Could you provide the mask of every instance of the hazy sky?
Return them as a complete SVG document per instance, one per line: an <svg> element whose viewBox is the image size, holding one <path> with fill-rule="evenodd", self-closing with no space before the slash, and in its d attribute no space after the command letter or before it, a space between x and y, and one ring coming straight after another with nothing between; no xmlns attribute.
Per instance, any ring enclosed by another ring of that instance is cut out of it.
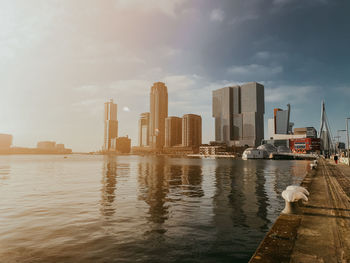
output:
<svg viewBox="0 0 350 263"><path fill-rule="evenodd" d="M267 119L272 116L274 107L286 108L286 104L290 103L292 107L291 119L296 123L295 127L314 126L319 129L321 100L326 98L326 106L334 135L341 129L345 128L345 116L350 117L350 1L324 0L216 0L102 0L0 0L0 133L9 133L14 135L14 145L34 147L39 140L53 140L64 143L75 151L88 151L100 149L103 142L103 103L112 97L118 105L119 134L131 136L133 145L138 143L138 115L149 110L149 91L153 82L164 81L168 87L169 97L169 115L181 116L187 113L201 114L203 119L203 143L214 139L214 122L211 116L211 91L229 84L256 81L265 84L265 132L267 127Z"/></svg>

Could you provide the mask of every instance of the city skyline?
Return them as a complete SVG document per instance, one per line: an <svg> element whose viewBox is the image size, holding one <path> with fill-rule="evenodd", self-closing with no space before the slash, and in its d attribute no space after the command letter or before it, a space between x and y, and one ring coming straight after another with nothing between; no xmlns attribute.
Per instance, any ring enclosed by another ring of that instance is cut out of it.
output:
<svg viewBox="0 0 350 263"><path fill-rule="evenodd" d="M264 85L266 102L264 124L266 138L267 132L267 120L273 117L273 108L284 108L289 102L293 107L291 118L297 127L320 127L321 101L325 98L328 116L333 133L345 128L345 117L349 117L350 81L348 56L350 43L350 33L347 29L347 11L350 7L350 3L343 1L316 0L304 2L289 0L207 1L196 2L188 0L142 2L138 0L75 1L48 1L34 0L30 3L14 0L0 3L0 33L3 41L0 45L1 94L0 99L0 133L12 134L14 146L34 147L37 141L48 140L61 141L76 151L97 151L103 143L103 103L113 97L119 107L120 134L131 137L133 146L138 144L138 126L139 113L149 111L148 89L156 80L167 84L170 99L168 116L180 116L187 111L203 117L203 144L214 139L214 124L211 114L211 92L222 87L238 85L250 81L255 81ZM345 140L345 134L341 133L341 141Z"/></svg>

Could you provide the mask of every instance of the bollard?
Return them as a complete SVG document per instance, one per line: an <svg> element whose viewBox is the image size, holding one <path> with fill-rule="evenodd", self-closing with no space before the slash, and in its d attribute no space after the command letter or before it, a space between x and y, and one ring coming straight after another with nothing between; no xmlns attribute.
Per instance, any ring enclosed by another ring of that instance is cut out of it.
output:
<svg viewBox="0 0 350 263"><path fill-rule="evenodd" d="M287 187L286 190L292 190L301 192L307 196L311 195L310 194L306 188L299 186L295 185L291 185Z"/></svg>
<svg viewBox="0 0 350 263"><path fill-rule="evenodd" d="M311 169L316 169L317 168L317 164L311 163L310 166Z"/></svg>
<svg viewBox="0 0 350 263"><path fill-rule="evenodd" d="M300 213L299 204L298 205L299 200L309 201L306 195L306 192L309 193L306 189L302 187L291 186L287 189L282 192L282 196L285 200L285 207L282 211L283 214L298 214Z"/></svg>

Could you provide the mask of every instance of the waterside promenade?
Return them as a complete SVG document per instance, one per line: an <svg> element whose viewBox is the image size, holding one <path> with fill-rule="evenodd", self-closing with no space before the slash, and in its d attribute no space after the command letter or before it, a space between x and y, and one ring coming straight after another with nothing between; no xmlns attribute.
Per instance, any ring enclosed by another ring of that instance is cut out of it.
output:
<svg viewBox="0 0 350 263"><path fill-rule="evenodd" d="M350 262L350 167L343 164L334 165L333 161L320 159L320 161L317 169L312 171L306 176L301 185L308 189L310 193L309 200L301 209L302 213L299 215L280 215L255 252L250 261L251 263L264 262Z"/></svg>

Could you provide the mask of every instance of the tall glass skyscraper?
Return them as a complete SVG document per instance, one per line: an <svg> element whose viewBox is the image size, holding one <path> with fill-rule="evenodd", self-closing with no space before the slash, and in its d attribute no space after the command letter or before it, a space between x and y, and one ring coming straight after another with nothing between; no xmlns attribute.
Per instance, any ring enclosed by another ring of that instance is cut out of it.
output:
<svg viewBox="0 0 350 263"><path fill-rule="evenodd" d="M149 112L145 112L140 114L139 125L139 146L141 147L145 147L149 146L149 137L150 139L149 132L149 126L150 114Z"/></svg>
<svg viewBox="0 0 350 263"><path fill-rule="evenodd" d="M150 97L150 121L149 128L150 140L149 140L151 148L156 149L162 149L165 144L165 120L168 116L168 95L167 88L164 83L160 82L155 82L151 88Z"/></svg>
<svg viewBox="0 0 350 263"><path fill-rule="evenodd" d="M185 147L199 147L202 143L202 121L201 116L194 114L185 114L182 119L182 145Z"/></svg>
<svg viewBox="0 0 350 263"><path fill-rule="evenodd" d="M112 98L110 101L105 103L105 107L104 126L104 143L103 150L105 151L116 150L112 147L113 145L112 140L117 138L118 136L118 131L117 110L117 104L113 103L113 102Z"/></svg>

